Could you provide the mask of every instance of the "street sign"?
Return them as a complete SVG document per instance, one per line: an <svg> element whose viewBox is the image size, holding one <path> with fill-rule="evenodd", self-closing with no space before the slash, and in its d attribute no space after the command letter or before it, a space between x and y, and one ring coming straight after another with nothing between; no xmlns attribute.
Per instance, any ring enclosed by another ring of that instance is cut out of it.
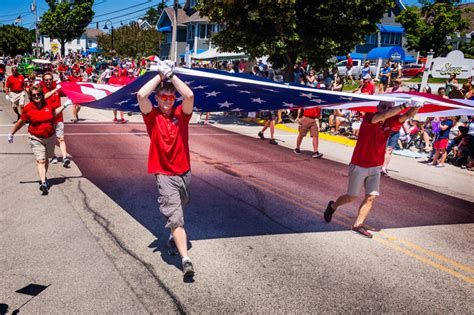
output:
<svg viewBox="0 0 474 315"><path fill-rule="evenodd" d="M59 44L57 43L51 43L51 50L53 53L57 53L59 50Z"/></svg>
<svg viewBox="0 0 474 315"><path fill-rule="evenodd" d="M451 74L456 74L457 78L467 78L473 75L474 59L468 59L464 58L464 54L459 50L455 50L450 52L446 57L438 57L433 60L433 65L431 75L436 78L449 78Z"/></svg>

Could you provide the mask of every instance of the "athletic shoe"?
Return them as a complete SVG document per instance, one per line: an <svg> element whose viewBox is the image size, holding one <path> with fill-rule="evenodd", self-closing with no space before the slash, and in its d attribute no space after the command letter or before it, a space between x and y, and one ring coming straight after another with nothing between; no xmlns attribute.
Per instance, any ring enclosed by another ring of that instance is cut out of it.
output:
<svg viewBox="0 0 474 315"><path fill-rule="evenodd" d="M58 160L56 156L54 156L50 161L51 164L57 164L58 162Z"/></svg>
<svg viewBox="0 0 474 315"><path fill-rule="evenodd" d="M261 140L265 140L265 138L263 132L260 131L258 134L258 136L259 136Z"/></svg>
<svg viewBox="0 0 474 315"><path fill-rule="evenodd" d="M389 171L386 170L381 170L380 174L383 176L388 177L392 176L387 172Z"/></svg>
<svg viewBox="0 0 474 315"><path fill-rule="evenodd" d="M332 204L334 204L334 201L329 201L329 202L326 209L324 213L324 218L327 223L331 223L330 222L335 211L332 207Z"/></svg>
<svg viewBox="0 0 474 315"><path fill-rule="evenodd" d="M318 152L314 152L311 156L311 157L316 158L320 158L324 155L322 154L317 151Z"/></svg>
<svg viewBox="0 0 474 315"><path fill-rule="evenodd" d="M379 232L382 230L379 228L373 227L363 224L362 225L366 230L374 232Z"/></svg>
<svg viewBox="0 0 474 315"><path fill-rule="evenodd" d="M42 191L42 195L48 195L48 187L46 183L47 182L41 184L39 189Z"/></svg>
<svg viewBox="0 0 474 315"><path fill-rule="evenodd" d="M167 244L168 248L168 254L174 256L178 254L178 250L176 246L175 242L173 238L172 238L170 239L169 239Z"/></svg>
<svg viewBox="0 0 474 315"><path fill-rule="evenodd" d="M301 154L301 152L299 148L296 148L292 151L296 154Z"/></svg>
<svg viewBox="0 0 474 315"><path fill-rule="evenodd" d="M70 159L66 157L66 158L63 159L63 167L68 168L71 162L71 161Z"/></svg>
<svg viewBox="0 0 474 315"><path fill-rule="evenodd" d="M118 120L119 119L115 118L114 117L113 122L118 122Z"/></svg>
<svg viewBox="0 0 474 315"><path fill-rule="evenodd" d="M274 139L270 139L269 142L269 144L275 145L279 145L278 144Z"/></svg>
<svg viewBox="0 0 474 315"><path fill-rule="evenodd" d="M183 277L188 278L194 277L195 273L192 262L189 260L187 260L183 262Z"/></svg>
<svg viewBox="0 0 474 315"><path fill-rule="evenodd" d="M361 224L362 225L356 226L352 226L351 230L362 235L368 238L372 238L374 236L369 232L368 231L365 226Z"/></svg>
<svg viewBox="0 0 474 315"><path fill-rule="evenodd" d="M124 119L121 119L120 122L124 124L125 123L128 121Z"/></svg>
<svg viewBox="0 0 474 315"><path fill-rule="evenodd" d="M441 164L440 164L436 164L435 167L440 168L442 168L446 166Z"/></svg>

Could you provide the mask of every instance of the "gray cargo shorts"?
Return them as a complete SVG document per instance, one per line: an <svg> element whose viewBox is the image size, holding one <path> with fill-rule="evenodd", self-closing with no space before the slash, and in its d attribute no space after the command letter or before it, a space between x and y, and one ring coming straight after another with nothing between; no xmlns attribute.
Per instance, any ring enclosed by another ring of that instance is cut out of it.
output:
<svg viewBox="0 0 474 315"><path fill-rule="evenodd" d="M159 204L160 211L167 219L166 227L172 229L184 226L184 216L183 209L190 201L190 193L189 188L191 180L191 170L181 175L171 176L160 174L156 174L156 179L159 196L157 200Z"/></svg>

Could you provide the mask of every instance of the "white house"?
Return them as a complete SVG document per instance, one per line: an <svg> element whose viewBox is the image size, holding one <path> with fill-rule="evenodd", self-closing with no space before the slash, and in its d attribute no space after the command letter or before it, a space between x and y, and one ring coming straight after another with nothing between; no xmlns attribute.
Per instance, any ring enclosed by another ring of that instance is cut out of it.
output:
<svg viewBox="0 0 474 315"><path fill-rule="evenodd" d="M66 43L65 48L65 53L67 54L73 52L84 52L90 48L94 48L98 46L97 39L99 35L105 34L104 32L98 29L92 28L88 28L82 35L82 36L78 38ZM49 37L42 35L40 40L41 40L43 51L46 52L46 51L55 53L61 50L59 41L55 39L51 40Z"/></svg>

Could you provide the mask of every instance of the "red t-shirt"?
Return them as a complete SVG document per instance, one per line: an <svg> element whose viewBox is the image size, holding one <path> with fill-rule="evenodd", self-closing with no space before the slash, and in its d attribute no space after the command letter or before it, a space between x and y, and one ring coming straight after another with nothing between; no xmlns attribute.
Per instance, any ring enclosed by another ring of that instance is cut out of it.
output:
<svg viewBox="0 0 474 315"><path fill-rule="evenodd" d="M190 170L190 159L188 139L188 126L192 115L187 115L182 112L182 106L180 105L174 109L174 113L168 118L157 108L153 107L152 111L146 115L142 114L150 139L150 144L148 156L148 173L169 175L170 176L183 174Z"/></svg>
<svg viewBox="0 0 474 315"><path fill-rule="evenodd" d="M63 94L61 90L59 90L59 91L50 96L47 100L46 98L47 103L50 105L53 110L61 106L61 100L60 98ZM54 125L55 124L59 122L64 122L63 114L61 111L61 113L53 118ZM43 84L42 83L43 93L45 94L56 88L56 84L54 81L52 87L53 88L49 89Z"/></svg>
<svg viewBox="0 0 474 315"><path fill-rule="evenodd" d="M19 75L15 76L12 75L8 77L6 83L6 87L10 89L10 91L16 92L18 93L24 90L24 82L25 80L23 76L24 75L18 74Z"/></svg>
<svg viewBox="0 0 474 315"><path fill-rule="evenodd" d="M92 67L88 67L85 71L88 75L91 75L93 72L94 71Z"/></svg>
<svg viewBox="0 0 474 315"><path fill-rule="evenodd" d="M68 69L69 68L65 65L62 64L58 66L57 69L58 72L66 72Z"/></svg>
<svg viewBox="0 0 474 315"><path fill-rule="evenodd" d="M303 116L311 118L319 118L321 114L321 112L320 108L316 107L313 108L305 109L304 108Z"/></svg>
<svg viewBox="0 0 474 315"><path fill-rule="evenodd" d="M353 66L353 60L350 56L349 58L348 56L346 66L347 69L351 69Z"/></svg>
<svg viewBox="0 0 474 315"><path fill-rule="evenodd" d="M385 150L392 126L398 123L399 117L398 115L385 120L384 122L379 122L374 124L370 122L376 113L366 113L364 117L360 128L358 140L351 159L351 164L366 168L374 167L383 165L385 156Z"/></svg>
<svg viewBox="0 0 474 315"><path fill-rule="evenodd" d="M53 110L49 104L46 105L39 110L34 103L31 102L26 105L22 111L21 116L21 120L29 123L28 132L33 135L40 138L47 138L52 136L55 132L53 124Z"/></svg>
<svg viewBox="0 0 474 315"><path fill-rule="evenodd" d="M399 132L401 130L403 123L400 123L399 120L395 120L392 126L391 131L392 132ZM401 117L399 116L394 116L397 117Z"/></svg>
<svg viewBox="0 0 474 315"><path fill-rule="evenodd" d="M131 83L137 79L134 77L128 77L128 76L124 78L124 84L127 85Z"/></svg>
<svg viewBox="0 0 474 315"><path fill-rule="evenodd" d="M81 82L82 80L83 79L79 76L77 76L71 75L73 76L69 76L68 79L69 82Z"/></svg>
<svg viewBox="0 0 474 315"><path fill-rule="evenodd" d="M367 93L371 95L373 95L375 90L375 87L373 83L371 82L370 82L366 84L361 88L361 93Z"/></svg>
<svg viewBox="0 0 474 315"><path fill-rule="evenodd" d="M108 83L108 84L113 85L125 85L125 84L122 77L117 77L113 76L109 78Z"/></svg>

